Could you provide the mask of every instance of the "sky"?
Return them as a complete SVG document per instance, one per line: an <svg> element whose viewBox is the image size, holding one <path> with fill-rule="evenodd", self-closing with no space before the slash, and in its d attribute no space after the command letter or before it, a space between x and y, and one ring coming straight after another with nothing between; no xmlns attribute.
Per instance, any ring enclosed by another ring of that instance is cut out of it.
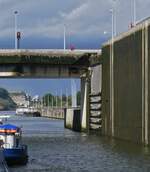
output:
<svg viewBox="0 0 150 172"><path fill-rule="evenodd" d="M100 48L102 43L109 39L111 35L111 14L110 10L113 5L113 0L60 0L51 0L0 0L0 48L14 48L14 11L18 10L18 30L20 30L22 34L21 44L21 48L63 48L63 28L65 23L66 27L67 47L72 43L77 48L92 48L96 49ZM122 32L127 31L129 25L133 19L133 0L116 0L116 25L118 34ZM149 5L150 7L150 0L136 0L136 15L137 21L150 16ZM106 34L104 34L104 30Z"/></svg>
<svg viewBox="0 0 150 172"><path fill-rule="evenodd" d="M100 49L102 44L111 37L111 11L113 4L113 0L46 0L0 0L0 48L14 48L14 31L15 33L14 24L14 11L18 10L18 29L21 33L21 48L24 49L37 49L35 48L58 49L63 48L63 33L64 23L66 26L66 45L68 49L72 45L77 49ZM130 24L133 20L133 0L116 0L116 26L117 34L121 33L128 30ZM136 20L137 22L141 20L150 16L150 0L136 0ZM56 86L59 82L65 89L65 84L68 83L68 80L61 80L53 82L49 80L50 84ZM29 89L28 85L32 85L30 79L29 84L24 85L22 80L16 80L17 85L22 85L22 89ZM10 86L14 87L12 80L9 80ZM78 88L81 82L77 82ZM40 91L42 88L35 87Z"/></svg>
<svg viewBox="0 0 150 172"><path fill-rule="evenodd" d="M75 92L80 90L80 80L78 79L0 79L0 87L3 88L4 88L11 92L23 91L32 96L33 96L37 95L42 96L48 93L50 93L54 95L59 95L59 96L63 94L68 95L68 96L75 93L73 92L75 91ZM72 89L74 88L74 91Z"/></svg>

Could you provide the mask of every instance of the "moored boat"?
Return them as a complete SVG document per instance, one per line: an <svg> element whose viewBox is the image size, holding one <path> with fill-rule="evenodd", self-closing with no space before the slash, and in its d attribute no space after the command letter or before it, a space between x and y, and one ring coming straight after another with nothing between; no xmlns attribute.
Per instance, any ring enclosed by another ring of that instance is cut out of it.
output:
<svg viewBox="0 0 150 172"><path fill-rule="evenodd" d="M28 160L27 145L22 145L21 137L22 133L21 128L18 127L14 125L8 124L4 125L0 125L0 138L1 146L3 149L4 157L8 165L23 165L27 164Z"/></svg>
<svg viewBox="0 0 150 172"><path fill-rule="evenodd" d="M17 108L16 111L16 115L26 116L33 117L41 117L41 113L40 113L39 109L31 107L27 108Z"/></svg>

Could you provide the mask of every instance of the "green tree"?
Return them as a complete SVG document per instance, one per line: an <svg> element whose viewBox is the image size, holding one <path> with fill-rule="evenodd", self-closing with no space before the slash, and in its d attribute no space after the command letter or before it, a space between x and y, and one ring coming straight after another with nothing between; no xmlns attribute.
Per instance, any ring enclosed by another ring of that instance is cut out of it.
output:
<svg viewBox="0 0 150 172"><path fill-rule="evenodd" d="M81 91L78 91L77 94L77 106L80 106L81 104Z"/></svg>

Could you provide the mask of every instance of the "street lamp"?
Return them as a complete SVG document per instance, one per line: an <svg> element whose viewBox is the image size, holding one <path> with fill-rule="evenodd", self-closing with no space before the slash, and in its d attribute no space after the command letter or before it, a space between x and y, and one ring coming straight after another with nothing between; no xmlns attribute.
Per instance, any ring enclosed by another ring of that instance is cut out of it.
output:
<svg viewBox="0 0 150 172"><path fill-rule="evenodd" d="M135 27L136 24L136 0L132 0L133 2L133 23Z"/></svg>
<svg viewBox="0 0 150 172"><path fill-rule="evenodd" d="M110 10L111 14L111 31L112 41L112 43L115 35L114 30L115 29L114 26L114 8L113 8Z"/></svg>
<svg viewBox="0 0 150 172"><path fill-rule="evenodd" d="M64 23L64 50L66 50L66 25Z"/></svg>
<svg viewBox="0 0 150 172"><path fill-rule="evenodd" d="M116 6L116 1L118 0L113 0L113 3L111 11L112 13L112 21L113 33L115 37L117 34L117 14L116 16L117 11Z"/></svg>
<svg viewBox="0 0 150 172"><path fill-rule="evenodd" d="M14 11L15 19L15 49L19 48L18 47L17 44L17 19L18 11Z"/></svg>
<svg viewBox="0 0 150 172"><path fill-rule="evenodd" d="M114 4L113 3L113 8L109 11L111 12L112 24L112 37L110 45L110 106L111 122L111 128L112 136L114 136L114 36L116 36L116 15L115 15L116 13L115 6L116 8L115 3L117 1L113 0Z"/></svg>
<svg viewBox="0 0 150 172"><path fill-rule="evenodd" d="M57 97L58 99L57 94L57 90L56 92L56 109L58 106L58 100Z"/></svg>

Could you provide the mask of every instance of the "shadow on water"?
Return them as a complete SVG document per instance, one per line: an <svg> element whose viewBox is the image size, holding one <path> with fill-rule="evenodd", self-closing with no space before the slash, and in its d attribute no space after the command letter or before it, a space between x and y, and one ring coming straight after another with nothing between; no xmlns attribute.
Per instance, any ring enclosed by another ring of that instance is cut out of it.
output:
<svg viewBox="0 0 150 172"><path fill-rule="evenodd" d="M132 143L128 141L121 140L115 139L111 139L110 142L110 144L112 148L112 150L119 152L126 152L128 154L140 155L138 154L142 155L141 154L149 156L150 154L150 149L149 147L134 143Z"/></svg>
<svg viewBox="0 0 150 172"><path fill-rule="evenodd" d="M122 153L137 155L139 155L150 156L150 148L149 146L145 146L140 144L133 143L129 141L118 139L113 139L109 137L100 136L95 134L96 135L89 135L89 139L93 142L98 143L96 144L103 145L105 148L105 145L108 149L108 146L110 150L115 152Z"/></svg>
<svg viewBox="0 0 150 172"><path fill-rule="evenodd" d="M74 110L73 123L73 130L76 131L80 132L81 130L81 121L80 114L80 110L76 110L78 109Z"/></svg>

